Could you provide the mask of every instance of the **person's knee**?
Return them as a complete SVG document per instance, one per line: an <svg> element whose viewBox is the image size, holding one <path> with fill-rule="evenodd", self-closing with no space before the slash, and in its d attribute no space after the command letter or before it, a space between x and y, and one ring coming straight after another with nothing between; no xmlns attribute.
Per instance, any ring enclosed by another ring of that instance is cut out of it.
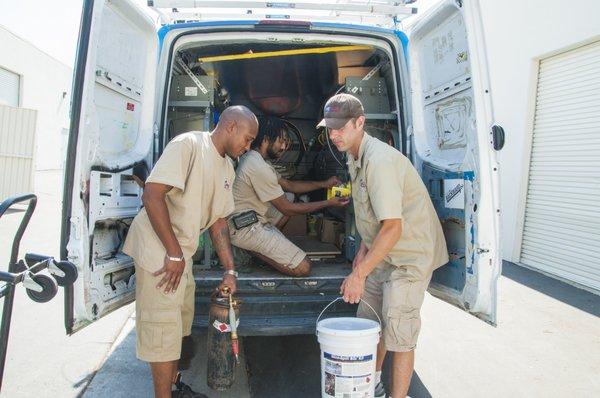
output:
<svg viewBox="0 0 600 398"><path fill-rule="evenodd" d="M312 264L308 258L304 258L297 267L293 269L294 276L304 277L310 275Z"/></svg>

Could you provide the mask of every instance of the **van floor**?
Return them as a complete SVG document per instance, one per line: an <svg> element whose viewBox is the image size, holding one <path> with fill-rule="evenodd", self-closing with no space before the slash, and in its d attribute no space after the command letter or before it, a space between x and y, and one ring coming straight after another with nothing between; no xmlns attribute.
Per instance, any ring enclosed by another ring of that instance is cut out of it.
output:
<svg viewBox="0 0 600 398"><path fill-rule="evenodd" d="M304 280L309 279L317 280L322 279L343 279L351 272L351 263L342 257L338 256L339 257L323 259L318 261L312 260L313 266L309 276L300 278L285 275L267 265L261 263L244 266L238 268L239 276L237 281L246 280L253 280L257 279L264 280L289 280L300 279ZM221 281L223 274L222 268L208 270L204 270L194 267L194 276L196 280L200 279L206 281Z"/></svg>
<svg viewBox="0 0 600 398"><path fill-rule="evenodd" d="M327 243L321 242L315 237L303 235L304 236L293 236L287 237L296 245L306 252L313 265L309 276L300 278L288 276L283 274L255 258L252 259L248 265L238 266L237 270L239 274L238 280L271 280L312 279L316 280L321 279L337 279L344 278L350 273L351 265L343 255L338 247L331 243ZM194 275L196 279L202 279L206 281L221 280L223 270L219 267L214 267L209 270L203 270L194 265Z"/></svg>

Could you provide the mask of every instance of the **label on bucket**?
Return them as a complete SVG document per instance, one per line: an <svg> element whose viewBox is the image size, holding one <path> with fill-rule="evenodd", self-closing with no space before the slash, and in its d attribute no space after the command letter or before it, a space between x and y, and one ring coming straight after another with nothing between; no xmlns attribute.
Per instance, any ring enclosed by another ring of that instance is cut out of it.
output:
<svg viewBox="0 0 600 398"><path fill-rule="evenodd" d="M343 356L323 352L324 366L324 397L345 398L358 398L369 397L370 392L373 379L374 359L373 355L357 356Z"/></svg>

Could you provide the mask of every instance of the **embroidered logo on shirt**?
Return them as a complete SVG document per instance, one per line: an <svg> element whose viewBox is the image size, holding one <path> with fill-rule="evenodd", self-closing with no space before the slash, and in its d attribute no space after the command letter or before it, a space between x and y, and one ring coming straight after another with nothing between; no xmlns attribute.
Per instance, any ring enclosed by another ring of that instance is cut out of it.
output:
<svg viewBox="0 0 600 398"><path fill-rule="evenodd" d="M363 178L359 182L359 186L361 190L366 191L367 188L366 183Z"/></svg>
<svg viewBox="0 0 600 398"><path fill-rule="evenodd" d="M230 188L230 184L228 180L226 179L225 178L224 187L227 190L231 189Z"/></svg>

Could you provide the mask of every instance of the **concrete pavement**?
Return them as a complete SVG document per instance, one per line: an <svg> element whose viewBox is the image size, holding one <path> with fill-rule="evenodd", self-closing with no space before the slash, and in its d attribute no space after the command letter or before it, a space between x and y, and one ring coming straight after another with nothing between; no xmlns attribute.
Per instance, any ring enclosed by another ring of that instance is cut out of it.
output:
<svg viewBox="0 0 600 398"><path fill-rule="evenodd" d="M14 398L25 397L75 397L82 392L94 373L103 362L111 346L120 332L125 322L133 311L132 304L121 309L70 337L65 334L63 318L64 314L63 293L61 287L55 298L48 303L40 304L31 301L20 285L16 293L1 396ZM58 256L59 251L62 187L62 173L58 171L45 171L36 173L36 193L38 197L37 208L23 238L20 253L22 257L27 252ZM13 236L24 213L23 211L15 211L4 215L0 220L0 269L7 270Z"/></svg>
<svg viewBox="0 0 600 398"><path fill-rule="evenodd" d="M410 391L412 397L577 397L600 396L600 297L529 270L505 262L500 284L499 317L498 327L494 327L428 294L422 310L423 325L416 357L416 364ZM244 339L246 366L248 370L248 388L254 398L285 397L318 397L320 389L319 349L315 336L289 336L285 337L256 337ZM125 382L136 391L150 392L150 373L135 357L134 333L130 330L125 341L118 346L119 361L111 361L113 355L92 381L89 390L95 398L98 391L106 391L112 385L117 387L111 394L120 394L117 388ZM204 370L187 372L200 390L206 391ZM198 365L206 360L200 352L195 360Z"/></svg>
<svg viewBox="0 0 600 398"><path fill-rule="evenodd" d="M467 316L460 310L430 296L425 301L422 313L423 326L418 348L415 368L428 393L435 397L585 397L600 396L600 297L532 271L505 262L499 287L498 326L493 327L471 316Z"/></svg>
<svg viewBox="0 0 600 398"><path fill-rule="evenodd" d="M106 361L100 370L94 377L83 395L86 398L102 398L109 395L113 398L140 398L153 396L153 389L150 370L148 364L139 360L135 356L135 320L133 315L127 322L121 333L115 342ZM190 369L182 373L182 380L194 390L205 394L210 398L250 398L246 369L246 360L244 354L243 342L240 348L240 362L236 371L234 384L230 390L223 392L211 390L206 383L206 333L195 334L196 350L196 355L192 361Z"/></svg>

